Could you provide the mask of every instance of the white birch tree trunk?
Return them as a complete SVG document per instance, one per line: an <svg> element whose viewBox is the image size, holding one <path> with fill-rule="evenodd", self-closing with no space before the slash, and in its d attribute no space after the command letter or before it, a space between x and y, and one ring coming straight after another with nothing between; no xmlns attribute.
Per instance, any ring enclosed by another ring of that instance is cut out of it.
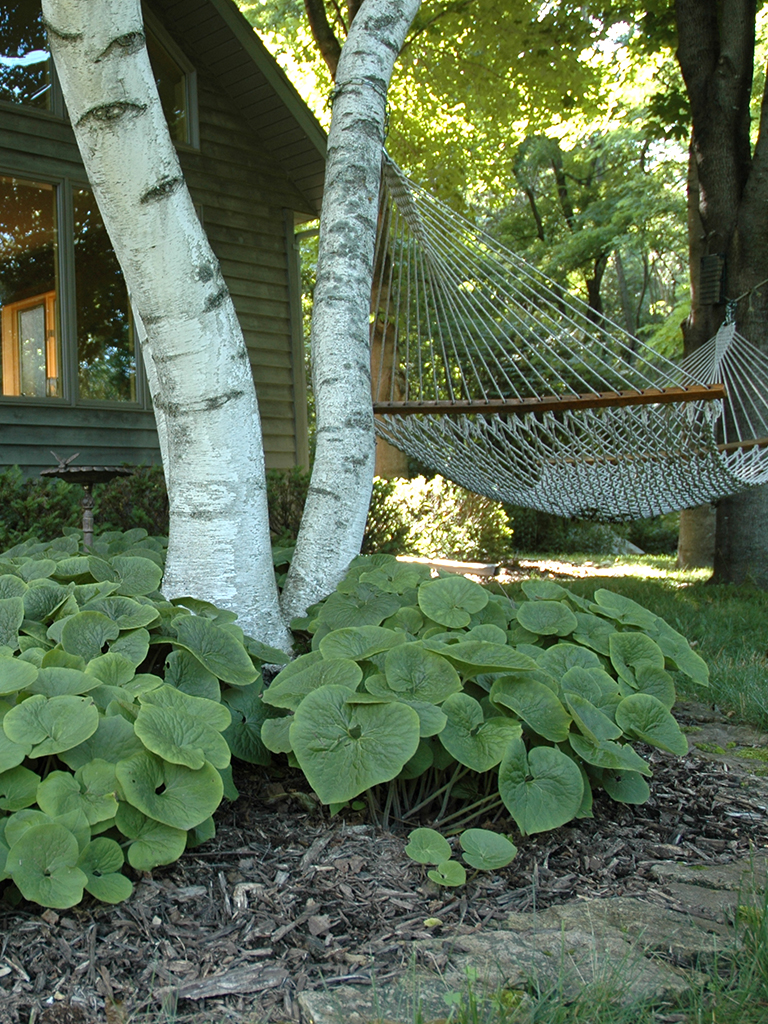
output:
<svg viewBox="0 0 768 1024"><path fill-rule="evenodd" d="M387 91L394 64L421 0L364 0L353 21L338 66L329 139L312 322L313 383L317 416L316 455L305 511L295 552L281 603L288 621L333 589L361 547L373 479L375 452L370 375L369 320Z"/></svg>
<svg viewBox="0 0 768 1024"><path fill-rule="evenodd" d="M161 435L170 503L170 541L163 590L167 597L193 595L237 612L244 632L288 650L291 638L281 617L271 558L262 439L256 396L247 351L228 290L193 207L164 118L146 51L139 0L43 0L42 7L54 59L84 165L135 306L147 333L144 348Z"/></svg>

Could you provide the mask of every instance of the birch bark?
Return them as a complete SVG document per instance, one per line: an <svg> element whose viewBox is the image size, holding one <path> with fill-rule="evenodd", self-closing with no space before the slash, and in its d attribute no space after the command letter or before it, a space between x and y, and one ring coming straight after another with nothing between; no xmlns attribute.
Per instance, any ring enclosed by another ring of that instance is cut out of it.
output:
<svg viewBox="0 0 768 1024"><path fill-rule="evenodd" d="M297 546L281 601L287 619L303 614L307 607L332 590L361 546L373 479L375 446L371 401L369 321L387 91L394 64L421 0L364 0L352 23L338 66L329 139L312 327L313 380L317 419L317 445L314 467Z"/></svg>
<svg viewBox="0 0 768 1024"><path fill-rule="evenodd" d="M228 290L193 207L163 115L146 50L139 0L43 0L42 5L52 52L81 155L108 232L146 335L143 344L164 456L171 515L169 554L162 588L167 597L193 595L237 612L244 632L288 650L291 638L281 616L271 559L262 440L256 395L247 352Z"/></svg>

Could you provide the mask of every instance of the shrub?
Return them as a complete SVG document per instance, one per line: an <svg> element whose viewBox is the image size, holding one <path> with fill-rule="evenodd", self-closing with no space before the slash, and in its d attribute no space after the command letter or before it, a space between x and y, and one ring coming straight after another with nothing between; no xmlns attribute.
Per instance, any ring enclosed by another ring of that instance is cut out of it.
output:
<svg viewBox="0 0 768 1024"><path fill-rule="evenodd" d="M508 515L501 504L466 490L438 475L430 479L419 477L409 480L397 480L385 501L394 505L409 527L408 535L401 549L402 553L435 558L453 558L472 561L502 561L510 557L512 545L512 531Z"/></svg>
<svg viewBox="0 0 768 1024"><path fill-rule="evenodd" d="M279 544L289 544L297 538L309 487L310 474L298 466L289 471L271 470L267 472L267 493L270 531L273 542Z"/></svg>
<svg viewBox="0 0 768 1024"><path fill-rule="evenodd" d="M80 502L83 496L82 487L69 485L59 480L24 478L19 467L11 467L0 472L0 548L8 547L34 537L60 535L64 527L77 525L81 517Z"/></svg>
<svg viewBox="0 0 768 1024"><path fill-rule="evenodd" d="M362 554L384 553L389 554L399 554L408 550L408 542L412 527L407 506L398 500L397 495L398 487L401 482L377 477L374 481L362 547Z"/></svg>
<svg viewBox="0 0 768 1024"><path fill-rule="evenodd" d="M367 791L369 804L385 823L390 811L405 820L419 810L457 825L503 805L523 835L555 828L576 817L591 816L592 790L601 787L616 801L642 804L649 796L650 765L632 746L639 741L682 756L688 745L671 712L676 697L672 670L708 686L708 666L664 620L627 598L599 589L591 602L550 581L530 580L521 584L527 600L519 604L454 574L431 579L427 566L400 563L389 555L356 558L338 589L294 625L313 634L311 649L282 670L261 697L279 716L264 722L261 735L267 749L293 757L323 803L339 806Z"/></svg>
<svg viewBox="0 0 768 1024"><path fill-rule="evenodd" d="M158 592L166 543L138 529L101 534L87 553L80 550L77 530L51 544L26 542L0 555L0 879L10 880L25 898L49 907L66 908L80 902L84 892L112 904L130 896L132 882L123 874L124 858L139 872L175 861L187 847L194 846L215 834L212 816L223 796L236 797L229 768L230 756L265 765L270 758L259 737L263 717L275 713L259 700L262 664L285 662L285 655L246 637L234 623L235 615L195 599L164 600Z"/></svg>
<svg viewBox="0 0 768 1024"><path fill-rule="evenodd" d="M162 466L156 465L137 466L132 475L118 477L95 489L96 508L95 513L95 525L99 533L110 530L127 531L138 528L146 530L152 536L167 536L169 523L169 505Z"/></svg>

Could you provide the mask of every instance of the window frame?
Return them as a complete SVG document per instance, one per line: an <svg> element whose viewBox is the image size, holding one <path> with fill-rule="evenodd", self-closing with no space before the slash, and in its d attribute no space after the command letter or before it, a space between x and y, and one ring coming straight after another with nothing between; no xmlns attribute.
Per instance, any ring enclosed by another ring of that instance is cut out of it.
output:
<svg viewBox="0 0 768 1024"><path fill-rule="evenodd" d="M200 139L198 107L197 70L154 13L142 3L142 13L145 30L149 31L184 73L185 79L184 83L187 111L187 141L173 140L174 146L181 150L198 152L200 148Z"/></svg>

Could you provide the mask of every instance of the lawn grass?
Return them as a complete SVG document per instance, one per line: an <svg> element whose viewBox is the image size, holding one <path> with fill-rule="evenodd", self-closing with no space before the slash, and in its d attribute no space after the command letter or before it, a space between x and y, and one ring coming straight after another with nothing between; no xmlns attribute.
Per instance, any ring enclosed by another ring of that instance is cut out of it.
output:
<svg viewBox="0 0 768 1024"><path fill-rule="evenodd" d="M591 596L597 588L607 589L631 598L658 614L688 639L710 667L712 685L708 691L679 680L680 695L695 697L713 703L724 713L768 731L768 593L749 586L712 585L707 582L708 570L679 571L672 556L617 556L600 562L621 568L627 575L580 579L566 584L581 596ZM594 556L576 556L562 559L577 564L594 563ZM512 584L507 589L511 596L520 593L520 584Z"/></svg>

